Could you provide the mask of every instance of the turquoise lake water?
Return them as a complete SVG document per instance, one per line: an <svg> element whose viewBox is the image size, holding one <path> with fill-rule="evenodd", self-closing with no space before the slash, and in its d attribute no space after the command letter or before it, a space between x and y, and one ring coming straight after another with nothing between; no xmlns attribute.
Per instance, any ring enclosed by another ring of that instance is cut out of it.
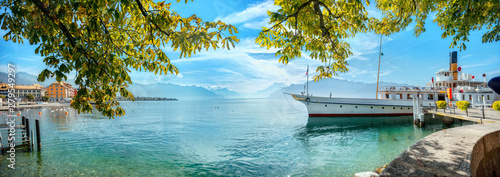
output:
<svg viewBox="0 0 500 177"><path fill-rule="evenodd" d="M133 102L122 102L122 107L127 111L125 116L112 119L103 118L99 113L78 115L67 107L35 109L22 111L22 115L30 117L32 127L36 118L40 118L42 141L42 151L16 153L16 170L9 169L6 155L0 156L0 176L165 176L352 176L355 172L371 171L390 162L411 144L432 133L450 127L473 123L456 121L450 126L442 124L441 118L426 117L426 128L413 127L411 116L391 117L380 117L308 118L305 106L295 101L263 99L248 99L243 100ZM43 112L40 117L37 112Z"/></svg>

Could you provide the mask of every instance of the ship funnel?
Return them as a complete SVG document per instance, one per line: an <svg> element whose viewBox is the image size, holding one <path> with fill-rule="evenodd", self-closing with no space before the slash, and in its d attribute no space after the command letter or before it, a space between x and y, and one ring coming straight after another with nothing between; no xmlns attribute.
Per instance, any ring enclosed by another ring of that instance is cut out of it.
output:
<svg viewBox="0 0 500 177"><path fill-rule="evenodd" d="M453 80L457 80L458 73L457 70L457 51L452 51L454 52L450 52L450 67L449 72L450 70L453 74Z"/></svg>

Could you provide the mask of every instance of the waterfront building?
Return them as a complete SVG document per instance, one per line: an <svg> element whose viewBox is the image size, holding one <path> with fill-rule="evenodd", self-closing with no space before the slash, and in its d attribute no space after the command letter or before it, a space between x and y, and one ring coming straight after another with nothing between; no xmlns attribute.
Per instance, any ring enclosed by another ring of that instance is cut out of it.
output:
<svg viewBox="0 0 500 177"><path fill-rule="evenodd" d="M49 101L53 102L57 102L64 101L75 96L76 89L71 86L71 84L64 82L55 82L46 88L47 97L48 95L49 97Z"/></svg>
<svg viewBox="0 0 500 177"><path fill-rule="evenodd" d="M26 96L28 95L32 95L36 98L32 101L41 101L43 96L45 95L44 92L44 87L38 84L33 84L31 85L14 85L14 96L19 99L22 100L26 100ZM8 97L9 89L9 85L6 83L0 82L0 95L2 95L6 97Z"/></svg>

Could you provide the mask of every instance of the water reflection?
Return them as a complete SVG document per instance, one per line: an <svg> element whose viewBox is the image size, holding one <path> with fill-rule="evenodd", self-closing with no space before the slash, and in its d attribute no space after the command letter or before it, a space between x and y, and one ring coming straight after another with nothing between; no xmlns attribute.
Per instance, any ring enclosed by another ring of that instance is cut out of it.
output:
<svg viewBox="0 0 500 177"><path fill-rule="evenodd" d="M405 137L411 140L415 138L415 136L421 136L421 131L424 130L438 131L443 129L466 125L474 124L474 122L465 121L446 117L438 116L432 117L432 115L425 115L425 126L421 127L414 125L412 116L382 117L309 117L306 125L298 128L295 135L297 139L306 141L309 139L324 136L330 136L334 135L342 138L350 133L355 132L359 133L367 131L376 132L378 136L392 136L380 139L400 140L401 138L397 136L404 132L410 133ZM347 137L350 138L357 138L355 137ZM408 131L414 131L412 133Z"/></svg>
<svg viewBox="0 0 500 177"><path fill-rule="evenodd" d="M296 138L306 140L307 138L316 137L333 133L337 134L341 136L346 134L347 132L358 131L363 131L368 129L372 129L387 128L387 126L400 126L404 125L411 126L412 124L412 116L401 116L399 117L348 117L322 118L310 117L306 125L302 127L298 128Z"/></svg>

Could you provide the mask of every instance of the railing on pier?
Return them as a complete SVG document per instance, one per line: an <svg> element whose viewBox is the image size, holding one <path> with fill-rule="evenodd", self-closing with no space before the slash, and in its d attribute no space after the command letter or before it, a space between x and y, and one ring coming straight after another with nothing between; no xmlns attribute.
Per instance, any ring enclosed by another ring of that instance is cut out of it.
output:
<svg viewBox="0 0 500 177"><path fill-rule="evenodd" d="M0 124L0 154L7 150L11 150L11 144L15 145L15 148L25 148L29 150L33 150L34 140L34 136L36 135L37 150L41 150L41 141L40 130L39 119L35 119L35 125L34 130L30 129L30 122L29 118L22 116L21 121L23 122L19 125L12 126L7 122L12 118L8 118L5 122L7 124ZM14 136L10 136L11 132Z"/></svg>

